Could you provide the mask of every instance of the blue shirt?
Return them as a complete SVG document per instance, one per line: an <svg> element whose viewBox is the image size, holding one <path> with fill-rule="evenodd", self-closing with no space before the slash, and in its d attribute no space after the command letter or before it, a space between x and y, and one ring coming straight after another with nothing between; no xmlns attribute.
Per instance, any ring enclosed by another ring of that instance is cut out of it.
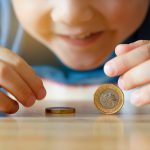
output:
<svg viewBox="0 0 150 150"><path fill-rule="evenodd" d="M103 69L104 63L115 56L114 52L110 54L111 55L107 58L106 58L105 62L98 67L94 69L87 71L77 71L69 68L63 64L61 62L55 55L46 48L30 37L22 28L18 22L15 16L10 0L0 0L0 46L6 47L7 48L13 51L24 58L28 63L32 65L33 69L37 72L37 74L43 78L44 78L67 84L78 84L82 85L89 84L113 83L117 83L118 77L110 78L105 75ZM144 40L150 40L150 10L149 10L145 19L143 23L138 30L129 37L124 43L128 43L136 41L141 39ZM48 60L47 61L43 63L38 63L38 59L39 60L43 58ZM30 49L31 49L37 53L25 53ZM48 54L42 57L42 55L45 51L46 54ZM34 61L29 61L29 58L31 59ZM38 53L37 51L38 48ZM48 56L47 58L45 57Z"/></svg>

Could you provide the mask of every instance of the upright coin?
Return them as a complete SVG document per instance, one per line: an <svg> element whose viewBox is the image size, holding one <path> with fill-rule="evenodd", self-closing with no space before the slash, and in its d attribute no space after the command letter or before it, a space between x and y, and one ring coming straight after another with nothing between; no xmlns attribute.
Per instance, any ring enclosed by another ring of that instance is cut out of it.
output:
<svg viewBox="0 0 150 150"><path fill-rule="evenodd" d="M75 108L71 107L50 107L45 109L46 114L74 114L75 112Z"/></svg>
<svg viewBox="0 0 150 150"><path fill-rule="evenodd" d="M117 86L113 84L104 84L100 86L96 91L94 95L94 102L95 106L99 109L98 110L105 114L113 114L119 111L122 107L124 103L124 95L121 89Z"/></svg>

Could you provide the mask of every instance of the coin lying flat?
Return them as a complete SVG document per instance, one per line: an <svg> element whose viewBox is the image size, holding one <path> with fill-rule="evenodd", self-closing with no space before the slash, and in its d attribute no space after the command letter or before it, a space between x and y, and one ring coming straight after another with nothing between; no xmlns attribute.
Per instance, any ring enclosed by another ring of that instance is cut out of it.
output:
<svg viewBox="0 0 150 150"><path fill-rule="evenodd" d="M50 107L45 109L46 114L74 114L76 110L74 109L76 108L70 107Z"/></svg>
<svg viewBox="0 0 150 150"><path fill-rule="evenodd" d="M96 91L94 95L94 103L96 107L97 107L99 111L105 114L113 114L119 111L122 107L124 103L124 95L121 89L117 86L113 84L104 84L100 86Z"/></svg>

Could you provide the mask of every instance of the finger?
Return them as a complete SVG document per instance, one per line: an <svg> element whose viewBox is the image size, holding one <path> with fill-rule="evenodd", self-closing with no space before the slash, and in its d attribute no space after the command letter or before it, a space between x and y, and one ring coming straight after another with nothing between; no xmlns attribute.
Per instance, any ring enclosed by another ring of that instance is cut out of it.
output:
<svg viewBox="0 0 150 150"><path fill-rule="evenodd" d="M127 53L114 58L105 64L104 69L105 73L109 76L111 77L123 74L125 72L139 64L140 64L149 59L150 59L150 44L146 45L144 45L140 47L139 47L133 51L131 51Z"/></svg>
<svg viewBox="0 0 150 150"><path fill-rule="evenodd" d="M37 99L41 99L45 97L46 93L45 88L44 88L42 80L38 77L30 66L20 57L6 49L4 49L0 51L0 59L6 62L12 67L16 70L21 77L28 85L31 89L35 95Z"/></svg>
<svg viewBox="0 0 150 150"><path fill-rule="evenodd" d="M10 98L4 94L5 93L0 92L0 111L6 113L10 113L8 114L14 113L18 111L19 107L18 103Z"/></svg>
<svg viewBox="0 0 150 150"><path fill-rule="evenodd" d="M28 107L33 105L36 99L31 90L28 86L16 72L10 67L5 63L2 63L2 59L0 62L0 85L4 88L14 96L15 96L17 100L23 104L24 106Z"/></svg>
<svg viewBox="0 0 150 150"><path fill-rule="evenodd" d="M116 49L115 47L115 52L117 56L122 55L130 51L139 47L150 43L150 40L141 40L128 44L121 44L117 45Z"/></svg>
<svg viewBox="0 0 150 150"><path fill-rule="evenodd" d="M131 96L130 100L133 105L137 106L141 106L146 104L150 104L150 84L147 85L143 87L139 90L131 95Z"/></svg>
<svg viewBox="0 0 150 150"><path fill-rule="evenodd" d="M135 67L124 74L119 78L118 83L119 87L122 89L127 90L138 87L145 84L150 83L150 69L147 68L150 68L150 60L147 61Z"/></svg>

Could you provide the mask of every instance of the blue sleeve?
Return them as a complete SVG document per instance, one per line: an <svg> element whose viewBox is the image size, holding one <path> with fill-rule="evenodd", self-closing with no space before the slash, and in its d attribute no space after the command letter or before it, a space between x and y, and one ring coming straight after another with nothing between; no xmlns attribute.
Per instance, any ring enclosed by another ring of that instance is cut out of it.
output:
<svg viewBox="0 0 150 150"><path fill-rule="evenodd" d="M19 53L21 40L22 40L23 33L23 29L22 28L18 22L14 14L13 8L12 7L11 0L0 0L0 46L2 46L8 48L14 52L17 53Z"/></svg>
<svg viewBox="0 0 150 150"><path fill-rule="evenodd" d="M6 47L8 38L9 31L10 25L10 20L9 22L10 18L10 1L8 0L0 0L0 45L4 47Z"/></svg>

